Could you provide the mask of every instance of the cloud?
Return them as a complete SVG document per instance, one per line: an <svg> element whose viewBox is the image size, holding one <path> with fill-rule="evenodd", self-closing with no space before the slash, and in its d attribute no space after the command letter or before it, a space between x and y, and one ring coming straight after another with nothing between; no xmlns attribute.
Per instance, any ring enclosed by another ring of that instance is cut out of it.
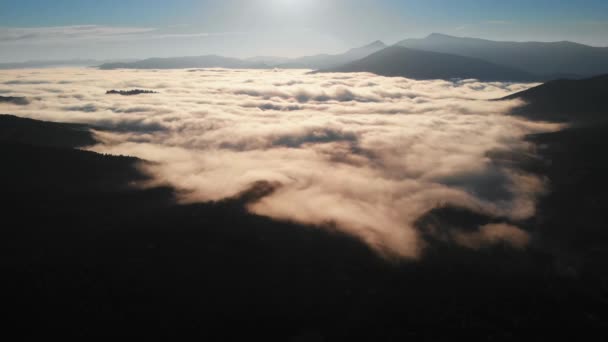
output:
<svg viewBox="0 0 608 342"><path fill-rule="evenodd" d="M130 27L114 26L92 25L74 25L72 26L30 27L0 27L0 45L5 44L51 44L73 42L81 43L84 42L147 40L162 40L189 39L215 37L245 35L249 33L245 32L172 32L172 30L166 30L149 27Z"/></svg>
<svg viewBox="0 0 608 342"><path fill-rule="evenodd" d="M512 22L507 20L487 20L483 22L483 24L490 25L507 25L512 24Z"/></svg>
<svg viewBox="0 0 608 342"><path fill-rule="evenodd" d="M38 100L13 111L20 116L49 120L87 123L107 129L95 132L102 143L92 148L97 152L134 155L157 163L142 165L142 170L154 176L147 186L168 185L175 187L182 202L214 201L231 198L263 185L264 191L253 197L247 206L251 212L269 217L334 229L356 236L387 258L416 258L423 255L426 243L415 222L434 209L452 205L484 215L515 222L534 216L537 197L543 193L545 185L540 175L529 174L495 156L533 151L533 147L523 139L526 134L560 129L559 125L530 121L505 114L520 101L489 101L534 85L466 80L455 82L437 80L417 81L401 78L387 78L365 73L345 74L308 74L304 71L236 70L213 69L209 70L110 71L71 69L50 69L30 73L26 71L8 71L0 76L0 90L14 96L27 96ZM524 239L512 226L483 226L478 232L462 235L453 241L471 248L494 244L497 240L522 247ZM120 97L104 95L107 89L163 88L162 93L141 97ZM27 80L50 81L59 94ZM18 87L6 85L9 80L23 80Z"/></svg>
<svg viewBox="0 0 608 342"><path fill-rule="evenodd" d="M221 36L245 35L249 33L246 32L194 32L190 33L168 33L153 35L149 38L158 39L171 39L192 38L210 37Z"/></svg>
<svg viewBox="0 0 608 342"><path fill-rule="evenodd" d="M50 81L42 80L22 80L16 79L18 80L13 80L5 81L4 84L7 85L34 85L44 84L48 84L52 83Z"/></svg>
<svg viewBox="0 0 608 342"><path fill-rule="evenodd" d="M11 27L0 28L0 42L36 42L62 40L89 40L109 38L116 38L122 36L126 36L151 32L156 30L152 28L130 27L117 27L93 25L75 25L72 26L36 27L15 28Z"/></svg>

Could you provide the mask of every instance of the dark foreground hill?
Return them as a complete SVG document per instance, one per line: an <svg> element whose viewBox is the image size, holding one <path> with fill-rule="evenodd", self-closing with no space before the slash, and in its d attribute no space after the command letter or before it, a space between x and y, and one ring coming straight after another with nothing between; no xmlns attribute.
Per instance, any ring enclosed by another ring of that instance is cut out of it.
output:
<svg viewBox="0 0 608 342"><path fill-rule="evenodd" d="M380 259L358 240L328 230L275 221L247 213L245 203L256 199L257 190L217 203L182 205L175 203L173 190L165 188L142 189L130 186L148 179L136 169L141 160L49 146L41 139L0 140L0 206L2 213L0 252L1 289L5 334L16 333L23 339L56 337L89 339L119 336L160 339L193 338L228 340L258 337L265 340L322 341L365 340L382 341L414 339L440 340L466 334L476 340L506 340L556 336L577 338L607 329L606 270L608 240L604 228L605 201L599 201L605 192L605 169L594 161L593 151L575 136L573 141L551 136L546 142L555 147L541 157L554 160L553 167L543 163L529 166L550 173L556 187L541 207L541 216L550 218L525 225L539 237L529 250L519 251L502 245L475 251L431 240L423 260L392 264ZM425 220L467 226L487 223L490 219L447 208L429 214ZM578 177L590 176L580 197L569 171L560 172L566 166L580 165ZM559 148L563 142L571 149Z"/></svg>
<svg viewBox="0 0 608 342"><path fill-rule="evenodd" d="M398 76L421 80L432 79L467 79L472 78L484 81L512 81L525 82L534 80L535 76L519 70L494 64L478 59L447 54L417 50L396 46L392 46L364 58L339 67L321 70L321 72L368 72L384 76Z"/></svg>
<svg viewBox="0 0 608 342"><path fill-rule="evenodd" d="M0 141L57 147L74 148L92 145L96 143L92 133L87 126L78 124L72 124L49 122L35 120L8 115L0 115Z"/></svg>
<svg viewBox="0 0 608 342"><path fill-rule="evenodd" d="M516 109L514 113L534 119L553 121L566 121L579 123L604 121L608 120L608 74L582 80L569 80L565 79L552 81L519 93L508 96L504 99L521 99L527 103L523 106Z"/></svg>
<svg viewBox="0 0 608 342"><path fill-rule="evenodd" d="M560 42L508 42L450 36L436 33L422 39L408 39L401 41L396 45L414 49L451 54L481 59L493 63L506 66L535 74L546 80L558 78L562 76L585 77L608 73L608 48L594 47L566 41Z"/></svg>

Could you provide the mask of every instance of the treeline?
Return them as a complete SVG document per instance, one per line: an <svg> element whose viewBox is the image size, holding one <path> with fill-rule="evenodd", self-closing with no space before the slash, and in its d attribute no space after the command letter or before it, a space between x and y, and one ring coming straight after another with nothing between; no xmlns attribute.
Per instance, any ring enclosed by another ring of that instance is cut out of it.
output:
<svg viewBox="0 0 608 342"><path fill-rule="evenodd" d="M19 117L11 115L0 115L0 142L5 142L18 143L32 145L40 145L52 147L69 148L77 148L94 145L97 143L92 133L87 125L66 123L48 122Z"/></svg>
<svg viewBox="0 0 608 342"><path fill-rule="evenodd" d="M156 91L139 89L134 89L132 90L109 90L105 93L108 95L117 95L130 96L144 94L153 94L157 93Z"/></svg>

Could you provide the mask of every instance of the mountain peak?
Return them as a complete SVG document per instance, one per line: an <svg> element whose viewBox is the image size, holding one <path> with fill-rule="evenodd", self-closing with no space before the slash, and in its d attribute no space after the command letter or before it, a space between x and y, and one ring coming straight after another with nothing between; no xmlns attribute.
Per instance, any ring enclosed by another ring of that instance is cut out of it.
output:
<svg viewBox="0 0 608 342"><path fill-rule="evenodd" d="M510 41L498 41L480 38L454 36L438 33L432 33L424 38L418 39L406 39L396 44L413 49L451 54L484 60L494 64L506 66L538 75L540 79L550 79L562 75L568 75L574 77L585 77L600 74L608 73L608 49L595 47L566 41L558 42L540 42L528 41L524 42Z"/></svg>
<svg viewBox="0 0 608 342"><path fill-rule="evenodd" d="M440 33L432 33L425 38L427 39L441 39L450 38L454 38L456 37Z"/></svg>
<svg viewBox="0 0 608 342"><path fill-rule="evenodd" d="M364 48L384 48L388 46L384 43L384 42L380 40L377 40L363 47Z"/></svg>
<svg viewBox="0 0 608 342"><path fill-rule="evenodd" d="M379 40L376 40L376 41L360 47L354 48L350 50L351 52L355 51L370 50L380 50L386 48L387 46L385 43Z"/></svg>

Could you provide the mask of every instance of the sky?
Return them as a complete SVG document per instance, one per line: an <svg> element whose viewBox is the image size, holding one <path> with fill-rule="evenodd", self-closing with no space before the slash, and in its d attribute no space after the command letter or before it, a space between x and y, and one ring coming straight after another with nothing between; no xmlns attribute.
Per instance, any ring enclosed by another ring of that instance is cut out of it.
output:
<svg viewBox="0 0 608 342"><path fill-rule="evenodd" d="M499 40L532 41L555 41L568 40L596 46L608 46L608 1L602 0L565 1L561 0L461 0L457 1L435 0L176 0L169 1L153 0L0 0L0 62L73 58L92 59L138 58L214 54L238 57L268 55L292 57L320 53L336 53L380 39L390 44L406 38L420 38L434 32Z"/></svg>

